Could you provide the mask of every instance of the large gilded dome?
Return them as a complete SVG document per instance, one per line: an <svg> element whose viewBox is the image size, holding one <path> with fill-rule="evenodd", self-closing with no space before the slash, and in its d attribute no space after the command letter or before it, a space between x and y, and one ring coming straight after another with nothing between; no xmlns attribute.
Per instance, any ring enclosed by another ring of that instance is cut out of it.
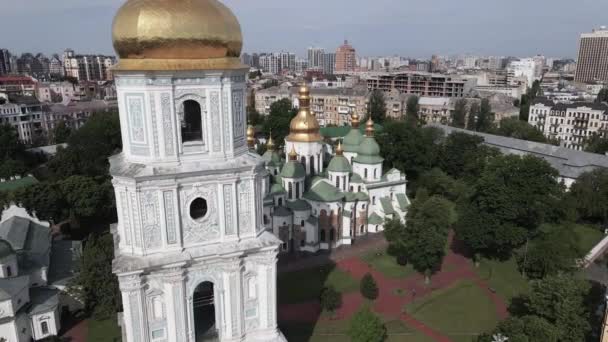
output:
<svg viewBox="0 0 608 342"><path fill-rule="evenodd" d="M320 127L318 122L310 110L310 92L308 87L304 84L299 89L299 110L296 116L290 121L290 133L286 138L287 141L296 142L317 142L322 140L320 133Z"/></svg>
<svg viewBox="0 0 608 342"><path fill-rule="evenodd" d="M121 60L168 60L184 64L192 63L193 60L211 60L216 59L234 62L240 55L243 42L240 24L231 10L217 0L128 0L119 10L114 19L112 34L114 47Z"/></svg>

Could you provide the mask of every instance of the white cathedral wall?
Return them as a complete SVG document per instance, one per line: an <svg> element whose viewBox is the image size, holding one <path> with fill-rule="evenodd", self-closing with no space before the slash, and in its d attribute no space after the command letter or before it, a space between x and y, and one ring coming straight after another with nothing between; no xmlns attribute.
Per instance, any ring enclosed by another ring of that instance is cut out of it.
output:
<svg viewBox="0 0 608 342"><path fill-rule="evenodd" d="M319 174L322 170L324 159L323 144L320 142L292 142L285 140L285 152L286 160L289 160L289 154L291 151L292 145L298 155L298 161L301 161L302 156L306 158L306 162L303 164L307 173L310 174L310 156L314 157L315 169L315 174Z"/></svg>
<svg viewBox="0 0 608 342"><path fill-rule="evenodd" d="M30 318L32 330L32 337L36 340L45 338L51 336L58 335L60 327L59 308L56 308L52 311L43 313L31 316ZM45 334L42 330L42 323L46 321L48 328L48 333Z"/></svg>
<svg viewBox="0 0 608 342"><path fill-rule="evenodd" d="M382 164L365 164L354 162L353 165L353 172L357 173L364 180L368 182L376 182L381 180L382 174Z"/></svg>
<svg viewBox="0 0 608 342"><path fill-rule="evenodd" d="M142 74L116 75L117 92L123 142L123 150L129 161L143 163L156 162L160 163L196 159L219 160L247 152L245 141L246 119L244 104L246 99L245 82L245 72L241 70L220 72L202 71L176 74L172 76L160 75L151 76ZM195 100L201 105L203 132L203 143L194 147L184 147L181 143L181 125L179 116L182 111L182 103L187 100Z"/></svg>

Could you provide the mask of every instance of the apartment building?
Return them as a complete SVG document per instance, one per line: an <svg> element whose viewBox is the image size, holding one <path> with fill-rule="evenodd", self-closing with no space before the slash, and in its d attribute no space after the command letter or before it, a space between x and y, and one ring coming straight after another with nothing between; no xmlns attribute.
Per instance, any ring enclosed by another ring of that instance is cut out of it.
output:
<svg viewBox="0 0 608 342"><path fill-rule="evenodd" d="M10 96L31 96L35 95L37 82L31 77L27 76L5 76L0 78L0 93L4 93Z"/></svg>
<svg viewBox="0 0 608 342"><path fill-rule="evenodd" d="M367 86L369 90L374 90L378 89L387 92L395 89L403 93L410 94L415 94L419 96L440 97L464 97L466 93L474 87L474 81L470 81L456 76L417 72L397 72L376 74L368 76L367 81Z"/></svg>
<svg viewBox="0 0 608 342"><path fill-rule="evenodd" d="M64 53L63 59L65 76L73 77L80 81L88 81L111 80L113 79L111 71L111 67L116 63L116 59L114 57L99 55L76 55L73 50L68 49Z"/></svg>
<svg viewBox="0 0 608 342"><path fill-rule="evenodd" d="M368 96L369 93L365 86L356 86L352 88L310 88L311 103L310 108L321 126L332 125L342 126L350 123L350 114L355 113L362 117L366 115ZM270 106L275 102L285 98L290 99L294 106L298 107L298 87L279 86L257 91L255 95L255 107L258 112L264 115L268 115L270 111Z"/></svg>
<svg viewBox="0 0 608 342"><path fill-rule="evenodd" d="M598 81L608 81L608 28L603 26L598 29L594 29L591 33L583 33L580 38L579 46L578 61L576 68L575 82L584 83Z"/></svg>
<svg viewBox="0 0 608 342"><path fill-rule="evenodd" d="M559 140L560 146L577 150L583 150L585 146L587 139L595 135L607 136L608 126L608 105L604 103L584 102L562 103L554 102L545 98L541 98L536 100L530 107L528 122L542 131L545 136L549 138Z"/></svg>
<svg viewBox="0 0 608 342"><path fill-rule="evenodd" d="M356 68L356 50L345 40L343 45L342 45L337 49L335 59L335 72L339 74L345 73L354 72Z"/></svg>

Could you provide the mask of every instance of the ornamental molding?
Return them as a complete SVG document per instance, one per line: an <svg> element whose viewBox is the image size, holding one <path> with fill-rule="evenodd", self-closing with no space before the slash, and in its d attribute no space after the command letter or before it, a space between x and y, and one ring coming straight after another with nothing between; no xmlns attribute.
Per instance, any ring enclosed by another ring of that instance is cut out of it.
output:
<svg viewBox="0 0 608 342"><path fill-rule="evenodd" d="M184 242L188 244L193 244L215 240L220 237L220 232L218 216L217 199L217 186L213 185L204 185L196 182L190 189L181 191L182 205L181 205L184 228ZM194 220L190 215L190 205L196 198L202 198L206 200L207 204L207 213L201 220Z"/></svg>

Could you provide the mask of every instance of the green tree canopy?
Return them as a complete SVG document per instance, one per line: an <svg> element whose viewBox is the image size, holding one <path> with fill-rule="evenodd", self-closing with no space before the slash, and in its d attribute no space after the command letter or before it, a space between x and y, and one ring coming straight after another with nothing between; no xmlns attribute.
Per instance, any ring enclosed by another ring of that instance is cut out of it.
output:
<svg viewBox="0 0 608 342"><path fill-rule="evenodd" d="M480 176L472 193L470 203L463 208L456 226L459 237L465 242L477 253L485 253L486 255L505 256L509 255L513 249L521 245L536 229L542 223L554 219L557 214L555 211L563 194L563 188L557 181L557 172L544 160L531 156L500 155L490 159Z"/></svg>
<svg viewBox="0 0 608 342"><path fill-rule="evenodd" d="M608 102L608 88L602 88L598 94L595 101L597 103Z"/></svg>
<svg viewBox="0 0 608 342"><path fill-rule="evenodd" d="M483 98L481 102L478 116L476 122L476 131L487 132L491 130L493 126L494 118L494 114L492 111L489 99Z"/></svg>
<svg viewBox="0 0 608 342"><path fill-rule="evenodd" d="M608 151L608 139L603 137L599 134L595 134L588 137L585 141L585 151L593 153L604 154Z"/></svg>
<svg viewBox="0 0 608 342"><path fill-rule="evenodd" d="M415 95L412 95L407 98L406 107L406 122L411 125L414 126L418 125L419 121L420 121L419 114L420 110L419 101L419 97Z"/></svg>
<svg viewBox="0 0 608 342"><path fill-rule="evenodd" d="M297 109L293 109L291 101L287 98L274 102L270 107L270 112L263 125L263 131L268 137L272 132L272 136L275 142L278 146L283 146L285 137L289 134L289 129L290 123L297 113Z"/></svg>
<svg viewBox="0 0 608 342"><path fill-rule="evenodd" d="M351 319L348 334L350 337L352 342L384 342L387 337L387 330L380 318L373 313L367 308L363 308L354 315Z"/></svg>
<svg viewBox="0 0 608 342"><path fill-rule="evenodd" d="M72 132L71 128L64 122L66 121L60 121L55 127L52 134L53 140L55 144L59 144L67 142Z"/></svg>
<svg viewBox="0 0 608 342"><path fill-rule="evenodd" d="M336 288L329 286L324 288L321 292L320 299L321 306L324 310L328 312L333 313L342 305L342 301L341 294L334 289Z"/></svg>
<svg viewBox="0 0 608 342"><path fill-rule="evenodd" d="M525 316L521 317L510 317L500 323L493 333L480 336L477 342L493 342L492 336L496 334L501 334L509 338L508 342L534 342L539 341L554 342L558 342L558 333L553 325L544 319L536 316Z"/></svg>
<svg viewBox="0 0 608 342"><path fill-rule="evenodd" d="M370 273L366 273L361 280L360 285L360 291L362 296L370 300L376 300L379 294L379 290L376 282L373 277Z"/></svg>
<svg viewBox="0 0 608 342"><path fill-rule="evenodd" d="M468 188L464 182L456 180L447 174L439 168L436 167L422 174L416 184L417 189L425 188L430 195L440 195L452 201L455 201L461 197L466 195Z"/></svg>
<svg viewBox="0 0 608 342"><path fill-rule="evenodd" d="M69 217L69 211L64 197L59 186L54 183L43 182L24 187L17 190L12 194L13 201L20 206L26 209L30 215L34 216L41 220L56 223L63 221Z"/></svg>
<svg viewBox="0 0 608 342"><path fill-rule="evenodd" d="M455 102L455 107L451 114L451 125L455 127L461 128L465 128L467 112L467 99L460 99Z"/></svg>
<svg viewBox="0 0 608 342"><path fill-rule="evenodd" d="M493 157L499 155L498 151L483 145L484 141L482 137L460 132L456 132L449 135L441 147L440 157L438 159L439 167L445 172L456 179L461 179L473 184L479 178L487 163Z"/></svg>
<svg viewBox="0 0 608 342"><path fill-rule="evenodd" d="M467 119L466 128L470 130L476 130L477 128L477 119L479 115L480 111L480 108L479 103L473 101L469 109L469 113Z"/></svg>
<svg viewBox="0 0 608 342"><path fill-rule="evenodd" d="M604 224L608 223L608 170L599 168L594 171L583 173L571 187L568 196L570 200L568 203L575 206L578 216L584 221Z"/></svg>
<svg viewBox="0 0 608 342"><path fill-rule="evenodd" d="M500 121L500 125L496 128L491 131L491 133L503 136L526 140L531 141L546 143L547 140L540 130L526 122L520 120L516 118L505 118Z"/></svg>
<svg viewBox="0 0 608 342"><path fill-rule="evenodd" d="M368 119L371 115L372 120L377 123L383 123L386 118L386 105L385 101L384 92L380 90L373 90L370 96L369 101L367 108L367 115Z"/></svg>
<svg viewBox="0 0 608 342"><path fill-rule="evenodd" d="M12 126L8 124L2 124L0 127L0 161L7 159L15 159L25 151L25 147L19 139L18 133L16 129Z"/></svg>

